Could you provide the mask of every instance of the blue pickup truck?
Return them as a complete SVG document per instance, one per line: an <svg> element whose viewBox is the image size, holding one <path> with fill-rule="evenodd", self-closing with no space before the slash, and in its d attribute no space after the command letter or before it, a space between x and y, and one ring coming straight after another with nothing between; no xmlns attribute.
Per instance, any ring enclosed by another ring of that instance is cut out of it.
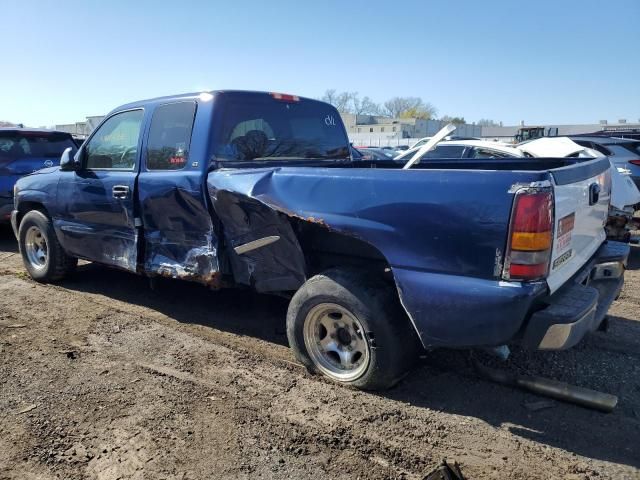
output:
<svg viewBox="0 0 640 480"><path fill-rule="evenodd" d="M49 130L18 127L5 127L0 129L0 223L8 222L13 208L13 186L18 179L39 169L57 165L65 149L70 148L75 149L76 144L71 135L64 132Z"/></svg>
<svg viewBox="0 0 640 480"><path fill-rule="evenodd" d="M233 287L290 296L286 330L293 352L307 368L338 382L365 389L388 388L399 379L423 347L495 347L517 343L533 349L557 350L571 347L599 325L622 286L628 246L606 241L604 231L611 191L608 160L570 159L436 159L404 169L396 162L354 160L340 114L328 104L287 94L232 91L218 91L159 98L127 104L112 111L75 154L71 148L62 155L60 166L41 170L17 181L11 220L27 271L36 281L53 282L72 272L80 258L151 277L168 277L198 282L213 288Z"/></svg>

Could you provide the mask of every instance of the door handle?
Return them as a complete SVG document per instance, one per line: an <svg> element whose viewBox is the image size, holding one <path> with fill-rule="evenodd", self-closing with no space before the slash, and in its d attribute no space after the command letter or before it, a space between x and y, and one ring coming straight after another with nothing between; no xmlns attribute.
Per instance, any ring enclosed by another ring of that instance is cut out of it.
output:
<svg viewBox="0 0 640 480"><path fill-rule="evenodd" d="M119 199L125 199L128 197L129 193L130 190L128 186L124 185L116 185L112 187L112 194L114 198Z"/></svg>
<svg viewBox="0 0 640 480"><path fill-rule="evenodd" d="M600 185L598 183L594 183L590 185L589 190L589 206L594 205L598 203L601 191Z"/></svg>

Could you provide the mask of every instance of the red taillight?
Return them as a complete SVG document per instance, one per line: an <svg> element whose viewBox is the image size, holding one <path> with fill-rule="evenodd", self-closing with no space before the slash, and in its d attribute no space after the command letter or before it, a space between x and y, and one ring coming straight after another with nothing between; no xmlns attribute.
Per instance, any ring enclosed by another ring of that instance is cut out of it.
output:
<svg viewBox="0 0 640 480"><path fill-rule="evenodd" d="M285 102L299 102L300 98L298 96L287 94L271 92L271 95L274 99Z"/></svg>
<svg viewBox="0 0 640 480"><path fill-rule="evenodd" d="M517 264L511 264L510 269L510 277L513 279L531 279L540 278L544 277L547 273L548 268L546 264L525 265Z"/></svg>
<svg viewBox="0 0 640 480"><path fill-rule="evenodd" d="M640 159L636 159L638 160L630 160L629 163L639 166L640 166Z"/></svg>
<svg viewBox="0 0 640 480"><path fill-rule="evenodd" d="M533 233L538 232L550 231L553 223L551 206L552 204L552 197L550 192L540 192L529 194L521 194L516 196L515 210L512 227L513 231L522 232L529 232Z"/></svg>
<svg viewBox="0 0 640 480"><path fill-rule="evenodd" d="M547 275L553 240L553 194L549 191L542 191L531 193L520 191L515 196L510 235L505 265L504 278L514 280L533 280L542 279Z"/></svg>

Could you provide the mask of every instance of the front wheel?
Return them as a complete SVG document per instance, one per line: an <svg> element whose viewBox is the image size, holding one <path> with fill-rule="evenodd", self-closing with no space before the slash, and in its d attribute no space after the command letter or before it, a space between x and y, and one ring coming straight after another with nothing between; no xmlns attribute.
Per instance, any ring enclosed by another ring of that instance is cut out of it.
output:
<svg viewBox="0 0 640 480"><path fill-rule="evenodd" d="M310 279L297 291L290 303L287 316L287 333L290 344L297 358L313 373L320 373L334 381L367 390L385 389L394 385L408 369L417 355L417 337L404 313L399 306L392 286L383 283L368 280L364 275L350 270L332 269Z"/></svg>
<svg viewBox="0 0 640 480"><path fill-rule="evenodd" d="M61 279L73 270L77 264L77 259L66 255L56 236L51 220L41 211L34 210L27 213L20 223L18 235L20 250L25 268L33 279L40 282L49 282Z"/></svg>

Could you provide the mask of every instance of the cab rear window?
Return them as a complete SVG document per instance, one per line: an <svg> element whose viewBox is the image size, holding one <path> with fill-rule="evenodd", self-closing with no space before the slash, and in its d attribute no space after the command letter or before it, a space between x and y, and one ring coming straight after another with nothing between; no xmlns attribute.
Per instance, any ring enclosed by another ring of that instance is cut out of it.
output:
<svg viewBox="0 0 640 480"><path fill-rule="evenodd" d="M635 145L631 143L622 143L618 144L611 144L606 147L611 151L611 155L625 157L631 154L637 155L640 154L640 149L634 149Z"/></svg>
<svg viewBox="0 0 640 480"><path fill-rule="evenodd" d="M338 112L332 106L317 101L287 96L285 101L268 94L238 94L228 93L217 96L215 101L213 153L218 161L300 160L349 159L350 155L349 143Z"/></svg>
<svg viewBox="0 0 640 480"><path fill-rule="evenodd" d="M640 142L635 142L631 143L632 142L628 143L622 144L623 147L633 154L638 155L640 155Z"/></svg>

